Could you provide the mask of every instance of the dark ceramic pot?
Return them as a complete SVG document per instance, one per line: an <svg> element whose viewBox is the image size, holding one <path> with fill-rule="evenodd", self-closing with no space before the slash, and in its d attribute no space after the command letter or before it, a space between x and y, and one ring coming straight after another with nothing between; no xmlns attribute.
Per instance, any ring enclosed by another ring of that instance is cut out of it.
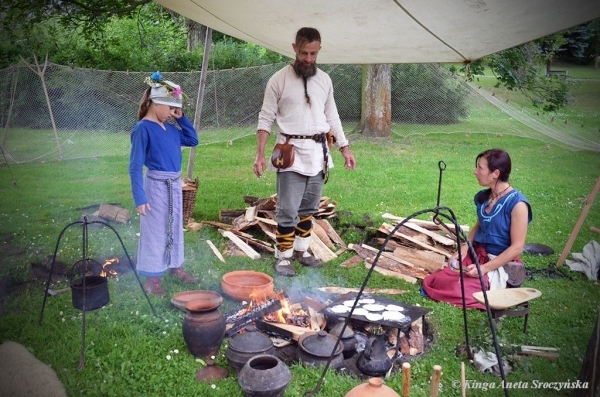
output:
<svg viewBox="0 0 600 397"><path fill-rule="evenodd" d="M238 378L238 382L246 397L282 397L291 379L291 374L289 369L280 359L273 355L257 355L248 360L239 373Z"/></svg>
<svg viewBox="0 0 600 397"><path fill-rule="evenodd" d="M76 309L88 311L98 309L109 303L109 291L106 277L98 276L85 276L76 280L71 284L72 298L72 304Z"/></svg>
<svg viewBox="0 0 600 397"><path fill-rule="evenodd" d="M245 328L245 332L238 334L232 338L227 349L226 356L228 362L235 371L238 374L249 359L257 355L264 354L275 355L275 348L270 338L258 331L255 326L249 326Z"/></svg>
<svg viewBox="0 0 600 397"><path fill-rule="evenodd" d="M300 336L298 340L298 356L304 366L312 365L317 366L326 365L331 355L330 366L335 369L340 369L343 365L343 344L339 342L337 337L329 334L326 331L322 330L317 332L307 332ZM333 350L337 342L337 347Z"/></svg>
<svg viewBox="0 0 600 397"><path fill-rule="evenodd" d="M338 337L343 345L343 355L344 359L350 358L355 354L357 347L358 343L356 338L355 333L349 323L345 328L343 333L341 336L342 329L344 326L346 319L342 317L339 318L337 324L328 332L332 335Z"/></svg>
<svg viewBox="0 0 600 397"><path fill-rule="evenodd" d="M192 300L186 304L186 308L187 312L182 325L183 338L191 354L199 358L205 358L217 355L224 337L226 328L226 320L217 308L221 305L219 301L207 306L204 302L199 302Z"/></svg>
<svg viewBox="0 0 600 397"><path fill-rule="evenodd" d="M383 335L371 336L366 344L365 349L357 360L357 366L360 371L370 376L377 377L383 377L389 371L393 364L387 353L384 340L383 339Z"/></svg>

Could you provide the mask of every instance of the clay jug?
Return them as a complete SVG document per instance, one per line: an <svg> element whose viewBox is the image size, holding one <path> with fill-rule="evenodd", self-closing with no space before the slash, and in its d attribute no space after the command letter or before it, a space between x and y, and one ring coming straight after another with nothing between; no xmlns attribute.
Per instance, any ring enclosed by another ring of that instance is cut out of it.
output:
<svg viewBox="0 0 600 397"><path fill-rule="evenodd" d="M387 354L387 351L385 346L384 335L377 335L370 337L366 344L365 349L359 357L357 361L357 366L359 370L368 375L375 377L384 376L389 371L393 364L390 358Z"/></svg>
<svg viewBox="0 0 600 397"><path fill-rule="evenodd" d="M216 302L207 306L205 301L201 302L196 302L196 300L191 300L186 305L187 312L182 325L183 338L191 354L198 358L206 358L212 356L216 356L219 350L225 334L226 324L225 319L218 309L220 302Z"/></svg>
<svg viewBox="0 0 600 397"><path fill-rule="evenodd" d="M373 378L369 378L368 383L364 383L357 386L350 390L344 397L399 397L401 396L389 387L383 384L384 382L382 378L371 377Z"/></svg>
<svg viewBox="0 0 600 397"><path fill-rule="evenodd" d="M264 354L251 357L242 368L238 377L238 382L246 397L282 397L291 379L291 373L289 369L280 359L273 355Z"/></svg>

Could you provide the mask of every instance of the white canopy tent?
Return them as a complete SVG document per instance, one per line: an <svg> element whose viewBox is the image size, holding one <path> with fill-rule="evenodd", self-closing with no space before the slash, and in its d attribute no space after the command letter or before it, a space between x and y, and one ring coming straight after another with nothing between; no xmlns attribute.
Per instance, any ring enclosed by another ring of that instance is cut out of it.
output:
<svg viewBox="0 0 600 397"><path fill-rule="evenodd" d="M251 42L292 58L294 57L291 46L295 33L300 27L309 26L319 29L323 40L318 62L325 64L338 63L350 64L459 62L472 61L497 52L586 22L600 17L600 0L341 0L306 0L302 1L268 0L156 0L162 5L186 17L212 29L245 41Z"/></svg>

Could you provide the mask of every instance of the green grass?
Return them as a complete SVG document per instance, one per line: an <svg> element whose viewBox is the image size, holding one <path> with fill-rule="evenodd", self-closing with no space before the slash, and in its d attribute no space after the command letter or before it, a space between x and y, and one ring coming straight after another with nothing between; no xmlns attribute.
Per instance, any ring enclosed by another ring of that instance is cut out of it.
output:
<svg viewBox="0 0 600 397"><path fill-rule="evenodd" d="M204 365L189 355L181 334L182 313L171 307L168 299L152 299L159 316L154 318L132 274L109 280L111 303L103 309L86 313L86 367L77 371L81 341L81 313L72 307L69 293L47 299L42 326L37 324L41 309L43 284L31 281L30 263L45 263L54 250L60 232L84 212L76 208L116 201L134 213L127 174L127 156L50 163L12 165L10 169L18 185L14 186L8 168L0 169L0 233L7 242L23 251L22 255L2 256L1 274L26 285L6 299L0 325L0 341L14 340L26 345L43 361L52 364L71 396L194 395L243 396L234 375L212 386L195 381L194 373ZM475 219L471 197L479 188L472 174L476 154L489 147L503 147L511 153L514 164L510 182L528 196L535 216L526 241L550 246L557 252L549 257L526 256L528 269L548 270L557 260L580 215L600 170L600 159L595 152L572 152L558 148L547 149L536 140L489 134L429 134L375 142L352 136L358 167L353 173L342 168L340 154L333 154L336 165L323 194L336 201L338 217L331 221L347 243L357 243L372 237L386 211L403 217L436 205L440 160L448 165L442 176L441 204L453 209L460 224L472 225ZM507 380L513 382L576 380L600 304L599 287L579 273L569 272L566 265L558 269L563 278L536 277L524 284L542 290L543 296L532 303L528 334L522 334L522 318L504 319L498 333L507 348L512 344L560 347L560 359L527 358L519 360ZM275 176L272 172L257 180L252 173L255 140L252 136L231 143L197 147L194 174L201 180L194 215L197 220L218 220L220 209L244 209L243 195L265 197L275 192ZM461 309L421 298L417 286L374 273L368 287L406 289L406 294L389 298L434 309L427 317L434 330L434 341L425 354L412 361L412 396L429 396L429 378L433 364L443 366L442 395L460 396L452 382L460 378L460 363L466 360L453 352L464 340ZM266 253L260 260L228 257L224 265L213 255L205 240L210 239L223 251L227 242L209 225L200 231L186 233L186 268L203 278L198 288L220 291L220 276L233 269L251 269L273 274L273 258ZM366 274L365 268L342 269L337 265L351 256L348 252L319 270L301 269L297 279L276 279L276 288L294 288L301 284L307 291L323 285L360 286ZM90 254L103 258L123 252L113 233L90 228ZM300 396L314 388L322 371L292 366L292 381L285 396ZM58 254L59 260L70 265L81 258L81 229L74 227L66 230ZM329 370L319 395L340 397L361 381ZM584 245L596 237L588 227L600 225L600 202L592 205L570 252L581 252ZM474 341L485 340L489 328L484 312L468 311L469 332ZM135 216L129 225L114 225L130 254L135 257L138 221ZM499 378L481 374L467 361L467 379L499 385ZM570 391L538 390L511 390L511 396L570 395ZM166 278L164 287L171 294L187 289L185 285ZM402 377L398 373L385 381L388 386L400 391ZM226 298L221 308L224 313L237 307L238 303ZM216 361L225 367L226 341ZM468 395L489 395L473 388Z"/></svg>

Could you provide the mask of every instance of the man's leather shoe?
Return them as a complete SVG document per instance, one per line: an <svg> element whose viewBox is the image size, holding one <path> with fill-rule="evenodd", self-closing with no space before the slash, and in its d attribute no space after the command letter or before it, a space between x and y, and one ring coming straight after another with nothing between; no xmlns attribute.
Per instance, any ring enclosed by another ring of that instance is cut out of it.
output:
<svg viewBox="0 0 600 397"><path fill-rule="evenodd" d="M170 270L171 275L188 284L195 284L199 282L199 278L193 276L188 273L181 267L177 268L171 269Z"/></svg>
<svg viewBox="0 0 600 397"><path fill-rule="evenodd" d="M305 255L305 251L294 251L294 259L296 260L303 265L309 267L313 267L315 268L322 267L322 262L314 256L312 255Z"/></svg>
<svg viewBox="0 0 600 397"><path fill-rule="evenodd" d="M291 277L296 275L296 272L289 259L278 259L275 265L275 270L277 274L282 276Z"/></svg>

